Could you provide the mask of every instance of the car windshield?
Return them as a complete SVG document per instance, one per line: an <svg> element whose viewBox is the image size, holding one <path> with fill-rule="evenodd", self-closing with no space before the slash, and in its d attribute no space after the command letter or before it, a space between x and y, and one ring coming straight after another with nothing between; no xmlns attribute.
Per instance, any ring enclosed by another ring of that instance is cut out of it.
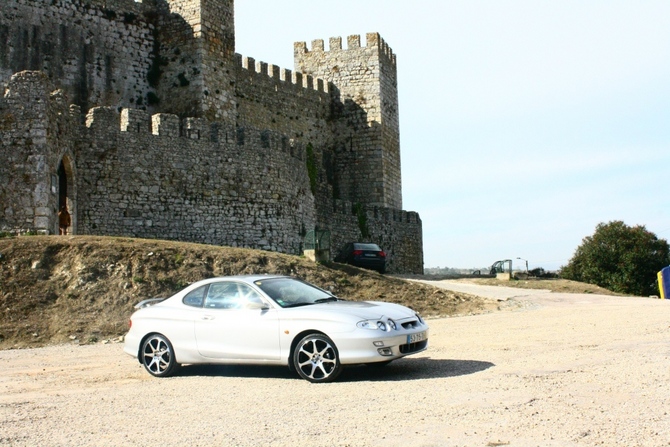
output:
<svg viewBox="0 0 670 447"><path fill-rule="evenodd" d="M354 249L361 250L377 251L381 251L378 245L374 244L361 244L357 243L355 244L354 245Z"/></svg>
<svg viewBox="0 0 670 447"><path fill-rule="evenodd" d="M271 279L255 281L255 284L278 304L285 308L302 306L338 300L336 297L316 287L296 279L290 278L275 278Z"/></svg>

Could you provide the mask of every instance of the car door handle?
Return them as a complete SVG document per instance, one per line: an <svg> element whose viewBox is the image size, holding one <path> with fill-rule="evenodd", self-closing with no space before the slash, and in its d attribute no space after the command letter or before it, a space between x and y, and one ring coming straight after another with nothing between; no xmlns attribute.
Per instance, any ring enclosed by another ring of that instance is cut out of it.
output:
<svg viewBox="0 0 670 447"><path fill-rule="evenodd" d="M216 318L212 315L204 315L203 317L202 315L202 320L212 320Z"/></svg>

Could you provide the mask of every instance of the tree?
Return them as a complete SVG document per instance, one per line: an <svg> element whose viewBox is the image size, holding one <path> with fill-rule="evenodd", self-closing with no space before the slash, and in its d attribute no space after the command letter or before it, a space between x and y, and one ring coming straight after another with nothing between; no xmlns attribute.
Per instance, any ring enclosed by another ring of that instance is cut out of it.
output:
<svg viewBox="0 0 670 447"><path fill-rule="evenodd" d="M655 234L646 230L645 226L628 227L623 221L613 221L606 224L602 223L598 224L593 235L584 238L569 263L560 269L560 276L564 278L598 285L614 292L642 296L646 296L658 293L656 284L657 272L670 263L670 249L666 240L657 238Z"/></svg>

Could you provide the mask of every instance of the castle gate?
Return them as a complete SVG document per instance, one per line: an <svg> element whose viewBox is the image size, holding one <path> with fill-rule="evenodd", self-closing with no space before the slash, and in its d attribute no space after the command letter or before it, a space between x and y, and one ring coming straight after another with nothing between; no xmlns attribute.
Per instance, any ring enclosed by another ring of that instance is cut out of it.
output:
<svg viewBox="0 0 670 447"><path fill-rule="evenodd" d="M58 211L65 205L71 217L71 225L68 230L68 234L76 234L77 211L76 206L76 186L74 171L74 165L72 159L65 153L60 162L57 171L57 183L58 205ZM56 228L54 234L58 234L58 228ZM58 226L58 221L55 225Z"/></svg>

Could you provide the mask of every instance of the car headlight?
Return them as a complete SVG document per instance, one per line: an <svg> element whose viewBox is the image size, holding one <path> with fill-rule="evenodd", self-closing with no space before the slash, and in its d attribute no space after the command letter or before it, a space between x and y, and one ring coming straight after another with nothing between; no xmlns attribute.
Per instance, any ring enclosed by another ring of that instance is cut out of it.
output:
<svg viewBox="0 0 670 447"><path fill-rule="evenodd" d="M425 324L424 321L418 312L415 312L415 315L418 320L421 324Z"/></svg>
<svg viewBox="0 0 670 447"><path fill-rule="evenodd" d="M357 327L362 328L360 329L380 330L384 331L388 330L386 325L383 321L377 320L365 320L357 323Z"/></svg>
<svg viewBox="0 0 670 447"><path fill-rule="evenodd" d="M379 320L367 320L361 321L357 323L357 327L364 329L377 330L388 332L388 331L397 329L396 323L392 320L388 319L390 320L385 321Z"/></svg>

